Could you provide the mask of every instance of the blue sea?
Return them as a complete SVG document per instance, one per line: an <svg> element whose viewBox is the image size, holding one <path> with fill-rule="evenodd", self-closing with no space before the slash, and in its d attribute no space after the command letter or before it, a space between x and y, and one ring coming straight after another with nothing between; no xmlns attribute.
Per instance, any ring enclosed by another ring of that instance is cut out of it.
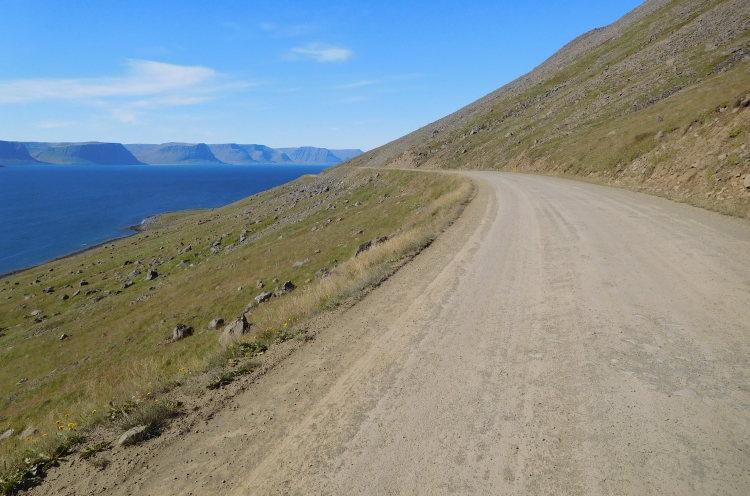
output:
<svg viewBox="0 0 750 496"><path fill-rule="evenodd" d="M134 234L125 227L141 223L148 216L171 211L220 207L257 193L291 181L305 174L318 174L325 166L170 166L24 165L0 167L0 274L40 264L105 241Z"/></svg>

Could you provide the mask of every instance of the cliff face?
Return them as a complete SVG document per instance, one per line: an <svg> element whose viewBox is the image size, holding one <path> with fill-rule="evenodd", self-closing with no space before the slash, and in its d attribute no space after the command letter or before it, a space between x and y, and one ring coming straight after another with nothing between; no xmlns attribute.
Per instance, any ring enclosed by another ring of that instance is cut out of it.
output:
<svg viewBox="0 0 750 496"><path fill-rule="evenodd" d="M0 141L0 164L8 165L27 164L35 164L40 162L32 157L24 144L19 142Z"/></svg>
<svg viewBox="0 0 750 496"><path fill-rule="evenodd" d="M142 164L122 144L116 143L50 143L28 142L24 144L30 153L36 160L47 163L60 164L87 164L110 165L137 165Z"/></svg>
<svg viewBox="0 0 750 496"><path fill-rule="evenodd" d="M513 170L573 177L652 193L743 216L750 216L750 152L747 137L750 120L750 3L746 0L650 0L617 22L579 37L528 74L460 110L395 141L353 159L352 164L368 166Z"/></svg>
<svg viewBox="0 0 750 496"><path fill-rule="evenodd" d="M210 164L220 164L223 162L217 158L206 144L165 143L160 145L140 144L132 144L124 145L138 160L144 163L158 165L187 165Z"/></svg>
<svg viewBox="0 0 750 496"><path fill-rule="evenodd" d="M209 147L216 157L223 162L227 164L243 165L262 164L291 164L293 163L289 156L278 150L263 145L253 144L210 144Z"/></svg>

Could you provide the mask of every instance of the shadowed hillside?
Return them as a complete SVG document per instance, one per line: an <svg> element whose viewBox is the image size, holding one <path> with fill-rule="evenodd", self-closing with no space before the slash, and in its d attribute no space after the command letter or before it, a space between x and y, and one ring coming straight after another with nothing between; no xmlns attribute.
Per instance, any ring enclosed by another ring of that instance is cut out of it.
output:
<svg viewBox="0 0 750 496"><path fill-rule="evenodd" d="M535 70L462 109L400 139L353 159L352 164L393 167L492 169L562 175L654 193L743 216L750 216L750 150L746 149L750 91L750 1L650 0L612 25L588 33L572 41Z"/></svg>

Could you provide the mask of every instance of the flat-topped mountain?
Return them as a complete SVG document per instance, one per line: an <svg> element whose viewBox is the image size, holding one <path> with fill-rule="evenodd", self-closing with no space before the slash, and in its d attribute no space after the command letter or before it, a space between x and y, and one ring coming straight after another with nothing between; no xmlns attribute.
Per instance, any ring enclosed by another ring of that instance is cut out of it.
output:
<svg viewBox="0 0 750 496"><path fill-rule="evenodd" d="M164 144L128 144L123 146L127 149L143 163L152 164L178 165L183 164L189 165L206 164L221 164L223 162L217 158L206 144L202 143L198 144L176 143L166 143Z"/></svg>
<svg viewBox="0 0 750 496"><path fill-rule="evenodd" d="M87 164L110 165L138 165L142 163L120 143L101 143L97 142L77 143L61 143L27 142L23 144L30 155L39 162L58 164Z"/></svg>
<svg viewBox="0 0 750 496"><path fill-rule="evenodd" d="M212 144L208 146L218 159L227 164L247 165L258 164L290 164L297 163L281 150L274 149L263 145L255 144Z"/></svg>
<svg viewBox="0 0 750 496"><path fill-rule="evenodd" d="M39 163L39 161L35 159L29 154L28 150L23 143L6 141L0 141L0 163L9 165L24 164L32 164Z"/></svg>
<svg viewBox="0 0 750 496"><path fill-rule="evenodd" d="M272 164L287 165L335 165L363 153L358 149L331 150L324 148L307 147L275 149L261 144L210 144L200 143L128 144L91 142L77 143L19 142L0 141L0 163L9 165L46 163L58 164L137 165L143 164L162 165L268 165Z"/></svg>

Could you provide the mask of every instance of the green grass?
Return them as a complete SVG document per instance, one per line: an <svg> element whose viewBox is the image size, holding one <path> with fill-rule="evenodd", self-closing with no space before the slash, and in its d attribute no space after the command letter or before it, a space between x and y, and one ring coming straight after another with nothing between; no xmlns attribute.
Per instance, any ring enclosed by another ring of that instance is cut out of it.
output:
<svg viewBox="0 0 750 496"><path fill-rule="evenodd" d="M173 412L164 405L155 408L154 399L194 375L215 374L220 382L253 369L248 360L262 349L285 339L306 339L298 323L361 290L419 247L427 245L445 223L455 218L471 191L468 181L457 177L407 172L336 168L316 177L310 176L220 209L168 214L147 231L0 280L0 412L0 432L13 427L17 433L31 425L40 430L32 444L75 422L71 432L104 422L121 426L147 421L157 429ZM207 330L208 321L221 316L229 323L262 291L270 290L290 279L298 289L249 310L252 335L227 351L217 344L221 330ZM28 445L14 436L0 443L0 456L9 461ZM358 245L381 235L393 237L386 245L353 259ZM165 343L178 322L195 327L195 335L174 343ZM120 279L136 269L141 272L126 289ZM143 281L147 269L156 269L160 275L152 281ZM42 310L43 319L30 315L34 309ZM42 291L51 285L55 292L48 294ZM251 241L239 245L241 235Z"/></svg>

